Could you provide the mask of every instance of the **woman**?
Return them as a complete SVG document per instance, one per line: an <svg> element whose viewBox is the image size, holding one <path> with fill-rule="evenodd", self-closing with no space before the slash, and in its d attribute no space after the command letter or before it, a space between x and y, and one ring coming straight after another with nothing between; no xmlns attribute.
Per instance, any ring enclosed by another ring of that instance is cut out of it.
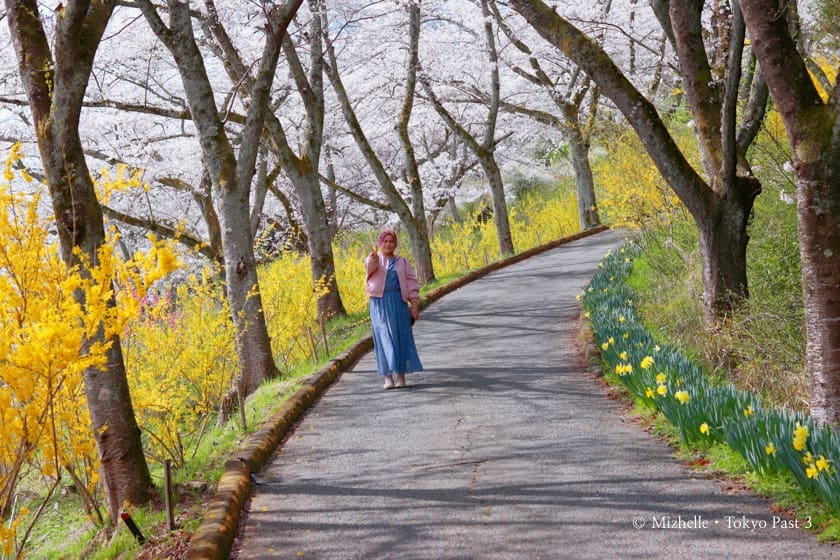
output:
<svg viewBox="0 0 840 560"><path fill-rule="evenodd" d="M395 254L397 243L397 234L392 230L383 230L378 239L379 253L374 246L371 253L365 260L367 293L370 298L370 312L378 374L384 378L384 389L402 388L406 386L404 374L422 371L413 336L411 324L419 318L419 284L408 260Z"/></svg>

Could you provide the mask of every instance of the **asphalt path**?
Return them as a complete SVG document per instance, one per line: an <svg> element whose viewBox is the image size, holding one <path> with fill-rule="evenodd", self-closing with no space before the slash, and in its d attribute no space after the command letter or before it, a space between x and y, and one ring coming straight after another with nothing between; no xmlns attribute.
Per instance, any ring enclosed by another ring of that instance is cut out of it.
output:
<svg viewBox="0 0 840 560"><path fill-rule="evenodd" d="M338 380L308 412L259 478L234 554L240 559L451 559L752 558L840 558L840 547L816 543L814 536L794 527L809 522L773 513L769 503L751 495L727 491L718 481L702 479L673 457L670 449L627 418L626 406L609 399L605 387L583 368L575 340L579 310L575 297L593 274L606 251L621 244L621 234L606 232L570 244L493 273L449 294L428 308L415 326L416 342L426 371L408 376L408 389L382 391L372 352Z"/></svg>

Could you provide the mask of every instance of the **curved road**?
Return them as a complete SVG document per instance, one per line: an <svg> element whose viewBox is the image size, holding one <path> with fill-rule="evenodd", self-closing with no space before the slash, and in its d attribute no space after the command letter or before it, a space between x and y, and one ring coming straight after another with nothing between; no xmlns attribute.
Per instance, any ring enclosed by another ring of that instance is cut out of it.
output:
<svg viewBox="0 0 840 560"><path fill-rule="evenodd" d="M290 558L347 559L761 558L840 557L839 547L816 543L812 535L780 526L808 521L774 517L766 500L724 492L718 482L695 478L691 471L673 458L669 448L623 417L623 406L608 399L604 387L583 370L574 340L579 309L574 297L593 274L605 252L621 243L621 234L607 232L577 241L492 274L452 293L428 308L414 328L425 372L409 376L409 389L384 392L375 373L374 354L368 353L351 372L344 374L305 416L259 480L235 555L241 560Z"/></svg>

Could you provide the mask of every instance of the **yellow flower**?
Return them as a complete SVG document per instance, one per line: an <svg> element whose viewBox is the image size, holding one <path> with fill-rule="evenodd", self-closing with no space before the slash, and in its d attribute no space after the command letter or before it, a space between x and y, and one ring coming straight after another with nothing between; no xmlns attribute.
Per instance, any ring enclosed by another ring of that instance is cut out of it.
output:
<svg viewBox="0 0 840 560"><path fill-rule="evenodd" d="M615 339L613 337L609 337L608 342L609 344L613 344L615 343Z"/></svg>
<svg viewBox="0 0 840 560"><path fill-rule="evenodd" d="M604 264L603 266L603 263L599 263L598 268L603 268Z"/></svg>
<svg viewBox="0 0 840 560"><path fill-rule="evenodd" d="M809 451L803 456L802 461L804 462L802 463L807 465L813 462L813 457L810 451Z"/></svg>
<svg viewBox="0 0 840 560"><path fill-rule="evenodd" d="M662 349L661 348L659 345L655 345L654 347L654 351L657 352L658 352Z"/></svg>
<svg viewBox="0 0 840 560"><path fill-rule="evenodd" d="M745 409L744 409L743 413L745 417L749 417L753 415L753 409L751 405L747 405L749 406Z"/></svg>
<svg viewBox="0 0 840 560"><path fill-rule="evenodd" d="M620 359L623 360L627 360L628 356L627 352L626 351L622 351L619 355Z"/></svg>
<svg viewBox="0 0 840 560"><path fill-rule="evenodd" d="M656 379L657 383L662 384L666 382L667 376L663 373L659 373L656 377Z"/></svg>
<svg viewBox="0 0 840 560"><path fill-rule="evenodd" d="M633 305L633 301L628 299L627 302L628 306L632 306Z"/></svg>
<svg viewBox="0 0 840 560"><path fill-rule="evenodd" d="M601 291L606 294L607 292L608 294L608 289L606 288L605 288Z"/></svg>
<svg viewBox="0 0 840 560"><path fill-rule="evenodd" d="M690 396L688 392L683 390L684 391L678 391L674 393L674 398L680 402L681 404L685 404L690 400Z"/></svg>
<svg viewBox="0 0 840 560"><path fill-rule="evenodd" d="M806 469L806 474L809 479L814 479L818 478L818 475L819 471L816 466L812 465L807 468Z"/></svg>
<svg viewBox="0 0 840 560"><path fill-rule="evenodd" d="M654 363L654 359L650 356L645 356L642 360L640 365L642 369L649 369Z"/></svg>
<svg viewBox="0 0 840 560"><path fill-rule="evenodd" d="M658 395L663 396L667 394L667 386L665 385L660 385L657 387L657 391L656 391Z"/></svg>
<svg viewBox="0 0 840 560"><path fill-rule="evenodd" d="M708 435L709 433L709 428L708 424L704 422L700 425L699 430L701 434L705 434Z"/></svg>
<svg viewBox="0 0 840 560"><path fill-rule="evenodd" d="M630 258L625 258L624 261L625 264L630 263Z"/></svg>
<svg viewBox="0 0 840 560"><path fill-rule="evenodd" d="M625 322L625 320L624 316L619 316L618 320L620 324Z"/></svg>
<svg viewBox="0 0 840 560"><path fill-rule="evenodd" d="M653 398L655 394L655 392L652 388L648 387L645 391L645 396L648 398Z"/></svg>
<svg viewBox="0 0 840 560"><path fill-rule="evenodd" d="M797 421L794 435L793 442L793 446L795 450L799 451L803 451L805 448L807 439L809 434L809 430L807 426L803 426Z"/></svg>
<svg viewBox="0 0 840 560"><path fill-rule="evenodd" d="M579 300L580 302L581 296L580 294L576 294L575 298L578 302Z"/></svg>
<svg viewBox="0 0 840 560"><path fill-rule="evenodd" d="M601 349L605 351L608 349L609 345L610 344L606 343L607 342L601 344Z"/></svg>
<svg viewBox="0 0 840 560"><path fill-rule="evenodd" d="M589 313L588 311L584 313L584 317L586 318L589 318L590 316L590 311Z"/></svg>
<svg viewBox="0 0 840 560"><path fill-rule="evenodd" d="M765 446L765 451L767 455L775 456L777 451L775 445L771 442Z"/></svg>
<svg viewBox="0 0 840 560"><path fill-rule="evenodd" d="M629 338L629 333L625 333L624 332L623 337L625 340Z"/></svg>
<svg viewBox="0 0 840 560"><path fill-rule="evenodd" d="M819 459L815 462L815 466L817 467L819 471L823 471L828 469L829 465L829 461L822 455L820 455Z"/></svg>
<svg viewBox="0 0 840 560"><path fill-rule="evenodd" d="M614 276L612 276L609 278L609 282L613 282L614 280Z"/></svg>

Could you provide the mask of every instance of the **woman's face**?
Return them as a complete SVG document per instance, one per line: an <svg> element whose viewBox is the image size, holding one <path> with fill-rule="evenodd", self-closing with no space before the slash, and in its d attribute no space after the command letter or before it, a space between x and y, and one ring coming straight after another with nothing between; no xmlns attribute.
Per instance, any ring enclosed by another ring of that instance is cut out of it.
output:
<svg viewBox="0 0 840 560"><path fill-rule="evenodd" d="M392 235L385 235L379 243L380 251L381 249L382 254L388 256L393 254L396 247L396 241Z"/></svg>

